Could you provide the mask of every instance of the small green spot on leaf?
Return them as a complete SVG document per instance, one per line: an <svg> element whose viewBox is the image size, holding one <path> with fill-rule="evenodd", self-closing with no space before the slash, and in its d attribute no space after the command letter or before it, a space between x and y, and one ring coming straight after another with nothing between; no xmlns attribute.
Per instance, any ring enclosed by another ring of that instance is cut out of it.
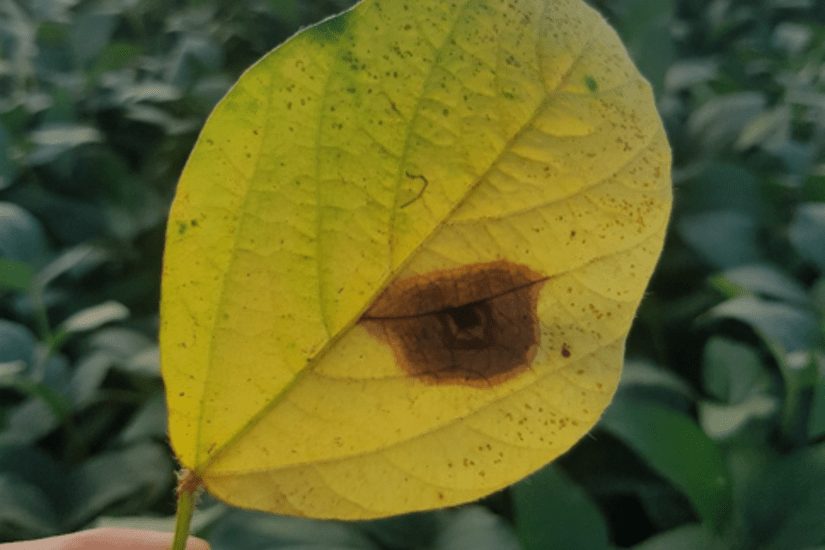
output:
<svg viewBox="0 0 825 550"><path fill-rule="evenodd" d="M182 222L179 222L178 225L177 230L178 228L178 234L181 235L185 234L188 228L186 223Z"/></svg>
<svg viewBox="0 0 825 550"><path fill-rule="evenodd" d="M594 92L598 89L598 85L596 81L593 77L589 76L585 76L585 84L590 91Z"/></svg>

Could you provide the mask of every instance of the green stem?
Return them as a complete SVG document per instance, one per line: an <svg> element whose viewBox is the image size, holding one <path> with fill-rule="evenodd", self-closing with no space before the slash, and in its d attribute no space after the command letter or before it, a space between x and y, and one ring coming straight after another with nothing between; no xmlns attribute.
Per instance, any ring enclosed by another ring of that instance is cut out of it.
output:
<svg viewBox="0 0 825 550"><path fill-rule="evenodd" d="M185 550L188 537L190 533L190 526L195 507L196 496L201 487L199 481L193 473L185 469L178 484L178 497L176 515L176 521L174 538L171 550Z"/></svg>

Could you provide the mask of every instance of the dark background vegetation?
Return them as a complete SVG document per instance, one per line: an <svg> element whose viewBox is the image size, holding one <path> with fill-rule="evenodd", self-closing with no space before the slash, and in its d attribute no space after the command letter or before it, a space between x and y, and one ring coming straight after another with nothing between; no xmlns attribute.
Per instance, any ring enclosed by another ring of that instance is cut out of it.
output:
<svg viewBox="0 0 825 550"><path fill-rule="evenodd" d="M451 510L359 523L312 522L239 511L206 498L194 528L218 549L309 548L639 549L825 549L825 353L823 347L825 292L825 4L811 0L601 0L593 3L620 32L639 67L653 84L674 152L675 210L665 252L630 337L622 388L600 425L565 456L535 476L481 502ZM39 537L96 525L169 526L175 466L165 440L165 414L157 354L159 279L165 218L177 178L209 111L244 69L299 28L348 6L335 0L0 0L0 541Z"/></svg>

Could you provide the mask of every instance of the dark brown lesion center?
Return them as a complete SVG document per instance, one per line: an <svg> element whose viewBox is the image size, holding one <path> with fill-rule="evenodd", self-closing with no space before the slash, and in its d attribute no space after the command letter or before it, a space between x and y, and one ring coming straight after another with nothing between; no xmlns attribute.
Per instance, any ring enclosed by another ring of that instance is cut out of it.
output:
<svg viewBox="0 0 825 550"><path fill-rule="evenodd" d="M491 340L492 336L490 332L493 328L490 321L489 306L484 302L475 302L468 304L442 310L439 314L441 322L445 325L444 340L446 345L455 349L468 349L472 348L479 349L486 347Z"/></svg>
<svg viewBox="0 0 825 550"><path fill-rule="evenodd" d="M401 279L390 284L361 318L360 323L368 332L391 347L399 367L410 377L432 384L449 384L486 385L500 383L529 368L537 352L540 334L536 309L540 288L546 278L522 265L501 261L474 264Z"/></svg>

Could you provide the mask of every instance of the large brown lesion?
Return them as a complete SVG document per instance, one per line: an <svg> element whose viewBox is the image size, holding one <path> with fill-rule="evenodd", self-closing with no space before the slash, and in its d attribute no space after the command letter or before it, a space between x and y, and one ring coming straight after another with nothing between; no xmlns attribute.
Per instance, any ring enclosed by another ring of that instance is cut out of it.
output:
<svg viewBox="0 0 825 550"><path fill-rule="evenodd" d="M394 281L382 292L362 317L359 322L368 332L391 347L397 363L406 375L430 384L461 384L475 386L486 386L501 383L528 369L536 356L540 338L537 303L542 284L547 278L523 265L502 260L492 262L472 264L449 270L441 270Z"/></svg>

